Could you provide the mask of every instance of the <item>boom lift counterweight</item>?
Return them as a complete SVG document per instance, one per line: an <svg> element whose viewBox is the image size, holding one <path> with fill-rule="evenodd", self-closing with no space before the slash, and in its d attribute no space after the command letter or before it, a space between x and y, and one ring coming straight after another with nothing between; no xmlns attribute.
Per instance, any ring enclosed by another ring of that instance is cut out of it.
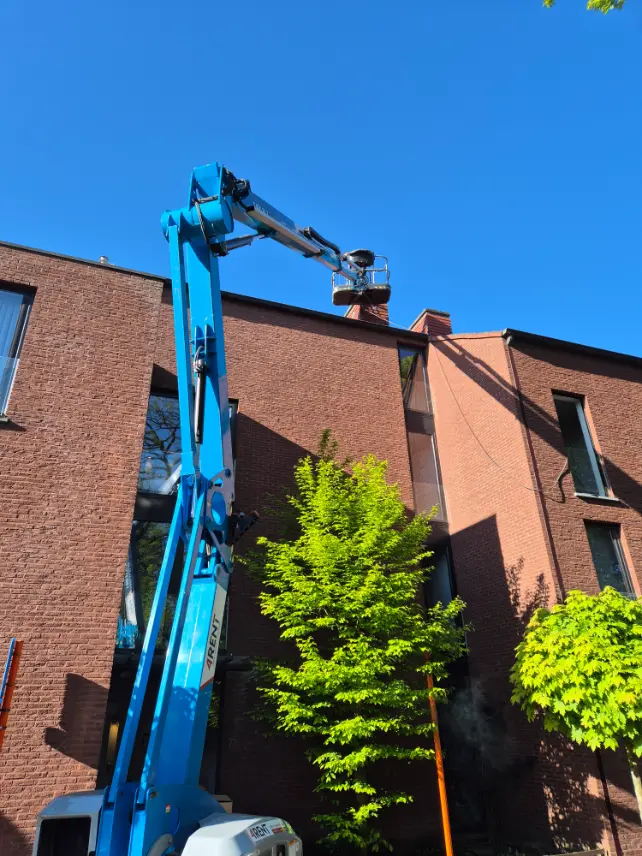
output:
<svg viewBox="0 0 642 856"><path fill-rule="evenodd" d="M165 213L161 221L170 252L181 442L181 467L176 504L140 656L137 673L110 785L105 790L56 797L39 815L33 856L244 856L254 854L299 856L303 845L283 819L225 813L221 805L198 785L221 628L232 567L232 546L258 517L233 511L234 485L222 309L217 258L259 239L270 238L333 270L333 299L336 305L387 303L390 293L387 263L377 268L373 252L359 249L346 254L311 227L302 228L253 193L249 181L237 179L229 170L215 163L193 170L187 207ZM128 774L175 556L181 541L186 549L182 577L140 781L128 781ZM236 220L253 231L236 238L231 237Z"/></svg>

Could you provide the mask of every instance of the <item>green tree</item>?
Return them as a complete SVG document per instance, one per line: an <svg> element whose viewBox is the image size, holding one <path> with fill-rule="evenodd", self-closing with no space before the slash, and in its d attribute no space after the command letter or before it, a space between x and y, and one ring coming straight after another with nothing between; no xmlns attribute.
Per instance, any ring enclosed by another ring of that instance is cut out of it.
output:
<svg viewBox="0 0 642 856"><path fill-rule="evenodd" d="M259 539L259 550L244 560L264 587L260 599L262 613L278 622L281 638L293 644L289 661L267 664L261 674L261 691L271 720L278 730L304 738L308 756L319 772L317 790L328 799L328 812L315 818L322 828L325 843L375 851L386 845L376 823L383 808L413 800L408 793L386 789L377 768L383 763L424 761L433 758L426 674L431 672L436 682L447 677L447 665L463 653L463 632L457 621L463 606L460 601L422 609L419 597L429 553L425 548L430 523L424 514L409 518L396 485L387 484L387 463L370 456L355 465L349 474L331 457L335 449L327 444L321 459L304 458L295 466L295 490L287 500L295 526L290 535L286 529L282 540ZM431 691L437 700L444 701L447 691L438 687Z"/></svg>
<svg viewBox="0 0 642 856"><path fill-rule="evenodd" d="M586 9L591 10L599 11L605 14L612 10L620 10L624 4L624 0L588 0ZM544 0L544 4L547 8L551 8L555 4L555 0Z"/></svg>
<svg viewBox="0 0 642 856"><path fill-rule="evenodd" d="M642 813L642 782L640 778L639 759L642 755L642 600L632 600L607 586L599 595L588 595L579 591L570 592L565 602L550 609L539 609L528 624L524 638L516 650L516 660L511 673L513 688L512 701L521 707L530 721L541 715L546 730L560 732L576 743L595 749L624 747L630 764L638 805Z"/></svg>

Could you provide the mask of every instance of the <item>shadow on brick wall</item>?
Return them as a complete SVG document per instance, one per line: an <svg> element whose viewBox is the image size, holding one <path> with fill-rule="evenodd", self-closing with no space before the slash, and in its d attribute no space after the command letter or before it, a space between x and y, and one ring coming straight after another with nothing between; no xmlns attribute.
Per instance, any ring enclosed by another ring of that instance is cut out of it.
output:
<svg viewBox="0 0 642 856"><path fill-rule="evenodd" d="M305 756L305 745L293 738L281 735L266 736L265 731L251 716L259 699L252 674L245 672L226 674L223 708L219 790L233 798L235 811L258 812L286 817L300 833L312 841L318 833L310 819L321 807L315 792L316 776ZM240 543L239 553L252 548L261 534L275 537L290 525L276 510L282 499L293 486L293 470L298 460L310 454L309 450L275 432L243 413L241 402L236 431L237 465L237 505L242 511L257 510L262 519ZM240 562L235 568L230 587L228 631L228 650L236 656L257 656L282 659L289 657L288 649L280 640L277 624L261 614L258 601L261 586L247 574ZM248 776L248 757L252 768L261 773Z"/></svg>
<svg viewBox="0 0 642 856"><path fill-rule="evenodd" d="M558 422L536 402L523 393L519 394L513 385L482 359L469 353L455 340L441 340L431 344L432 348L452 361L456 367L474 381L477 385L518 418L528 430L543 440L563 456L564 451ZM604 462L613 491L618 498L631 508L642 514L642 485L605 454ZM641 371L623 363L608 364L604 361L598 363L593 359L590 364L590 372L617 379L640 383ZM549 351L545 361L552 365L578 371L578 355ZM567 499L562 485L556 498L554 490L547 491L547 500L563 502ZM440 363L441 370L447 372L446 368ZM564 586L559 579L561 588L564 595ZM510 348L516 348L514 343Z"/></svg>
<svg viewBox="0 0 642 856"><path fill-rule="evenodd" d="M26 838L13 824L13 823L0 812L0 853L4 856L26 856L30 851L30 845Z"/></svg>
<svg viewBox="0 0 642 856"><path fill-rule="evenodd" d="M459 592L468 605L466 618L474 627L468 638L473 679L470 686L456 694L445 718L450 743L470 744L478 753L491 844L554 852L564 849L588 849L601 845L604 820L604 801L590 792L590 776L598 774L592 753L573 746L558 735L544 734L538 724L529 724L521 712L510 704L509 672L513 662L513 653L533 612L550 600L550 593L542 573L524 580L524 563L521 559L513 566L505 567L495 517L490 517L452 535L453 554L468 571L466 578L458 577ZM451 772L465 779L471 776L470 769L457 770L451 757Z"/></svg>
<svg viewBox="0 0 642 856"><path fill-rule="evenodd" d="M97 768L100 740L102 734L108 693L106 688L80 675L68 673L66 677L63 707L58 728L46 728L44 735L45 742L55 750L92 768Z"/></svg>
<svg viewBox="0 0 642 856"><path fill-rule="evenodd" d="M539 404L521 391L483 360L470 354L455 340L433 342L431 347L451 360L453 364L500 404L517 417L526 430L530 443L530 434L539 439L563 456L564 452L558 421ZM629 771L623 753L603 752L598 764L602 785L610 812L608 824L618 850L616 822L623 821L622 834L639 841L639 819L635 811L620 805L616 807L610 804L609 794L620 792L617 799L621 803L623 794L630 807L634 805L633 790ZM642 485L605 454L604 463L614 494L628 507L642 514ZM586 357L585 370L609 378L639 383L641 370L625 363L601 361ZM515 343L512 348L547 362L559 368L577 371L582 359L576 354L547 350L543 358L536 347ZM569 473L556 487L541 485L546 492L546 502L566 503L568 490L574 491ZM567 591L561 572L555 546L551 544L555 575L556 594L559 600L565 598ZM581 750L576 747L572 751L577 755ZM440 362L442 372L448 371Z"/></svg>
<svg viewBox="0 0 642 856"><path fill-rule="evenodd" d="M305 756L305 744L295 738L282 735L267 735L250 716L257 699L256 687L249 673L230 673L226 678L221 749L222 757L220 791L233 797L235 811L258 812L286 817L304 838L306 851L314 852L314 841L320 832L310 819L324 807L315 791L317 773ZM252 547L255 535L282 536L284 520L271 512L276 501L292 487L294 464L311 452L242 413L242 402L237 424L237 500L240 509L257 509L262 520L247 538L247 546ZM260 586L238 565L231 582L228 648L236 656L257 655L282 659L289 656L287 647L280 640L276 623L261 615L258 602ZM399 765L385 774L416 796L414 804L387 812L383 819L386 834L397 844L439 839L439 818L434 764ZM349 450L351 439L337 433L335 437L339 444L339 458ZM247 758L258 775L247 776ZM241 543L241 550L246 548L245 538ZM325 425L319 425L319 438Z"/></svg>

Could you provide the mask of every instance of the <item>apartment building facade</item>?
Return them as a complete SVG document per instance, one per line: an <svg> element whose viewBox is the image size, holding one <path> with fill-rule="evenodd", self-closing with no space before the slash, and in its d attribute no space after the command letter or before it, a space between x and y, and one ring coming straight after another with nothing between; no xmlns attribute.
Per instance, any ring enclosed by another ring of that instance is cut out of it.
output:
<svg viewBox="0 0 642 856"><path fill-rule="evenodd" d="M352 309L345 318L225 293L224 306L239 508L267 510L272 495L289 482L295 461L317 449L322 430L330 427L345 455L384 457L409 509L437 509L431 539L435 567L426 595L435 600L462 594L471 624L468 663L458 665L452 704L442 715L455 832L544 849L568 845L634 852L642 847L629 776L621 758L611 752L595 757L546 738L509 705L508 673L514 647L533 606L554 602L575 586L591 592L608 583L639 594L636 568L642 567L642 458L637 415L642 399L642 360L518 333L453 335L448 314L425 309L409 331L389 327L386 314ZM0 582L0 645L17 635L24 643L19 679L0 763L0 853L27 855L36 814L53 795L107 782L136 665L137 651L171 510L180 437L177 431L171 292L164 278L0 243ZM258 610L256 585L238 569L233 577L225 641L217 675L218 721L209 734L201 781L211 791L230 795L236 809L286 815L306 836L316 809L313 773L289 740L265 739L248 714L254 697L249 669L254 655L279 656L278 633ZM439 836L439 820L432 770L409 768L402 776L415 795L414 806L390 813L387 830L399 848ZM275 532L268 513L259 525L264 532ZM247 758L262 775L248 775Z"/></svg>
<svg viewBox="0 0 642 856"><path fill-rule="evenodd" d="M526 724L521 713L510 705L509 673L515 648L534 609L560 601L573 588L595 594L608 584L632 597L640 596L642 445L642 359L512 330L493 333L450 335L432 341L428 351L429 376L448 512L453 563L459 592L468 605L467 616L475 628L469 647L470 675L483 691L483 703L491 710L495 734L486 753L487 787L494 793L493 820L503 839L535 844L551 838L556 845L588 849L600 844L612 852L637 852L642 846L639 818L627 764L620 753L584 751Z"/></svg>

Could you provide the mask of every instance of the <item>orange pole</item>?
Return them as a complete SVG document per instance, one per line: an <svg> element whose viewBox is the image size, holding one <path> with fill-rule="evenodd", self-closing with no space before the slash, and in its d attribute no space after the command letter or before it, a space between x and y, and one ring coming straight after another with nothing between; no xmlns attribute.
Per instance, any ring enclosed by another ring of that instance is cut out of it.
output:
<svg viewBox="0 0 642 856"><path fill-rule="evenodd" d="M23 645L22 641L16 641L9 669L7 682L0 712L0 751L2 748L3 742L6 731L13 693L15 687L19 663Z"/></svg>
<svg viewBox="0 0 642 856"><path fill-rule="evenodd" d="M437 709L436 703L432 693L434 685L431 673L426 673L426 680L428 692L431 717L434 727L433 732L439 796L445 851L446 856L453 856L453 848L445 779L442 750L439 731Z"/></svg>

